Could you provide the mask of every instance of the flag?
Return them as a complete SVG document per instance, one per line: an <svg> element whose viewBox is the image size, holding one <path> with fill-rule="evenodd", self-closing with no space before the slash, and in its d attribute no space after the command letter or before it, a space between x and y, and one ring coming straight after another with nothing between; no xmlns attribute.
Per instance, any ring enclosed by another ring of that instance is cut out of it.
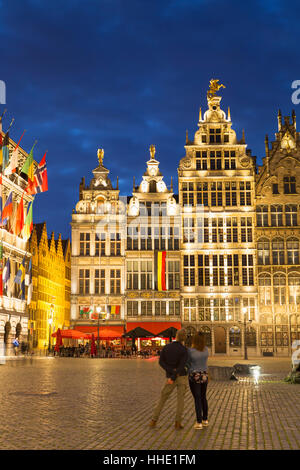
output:
<svg viewBox="0 0 300 470"><path fill-rule="evenodd" d="M23 166L20 173L23 178L27 180L27 186L24 190L29 194L33 194L34 192L34 166L33 151L34 147L37 143L35 142Z"/></svg>
<svg viewBox="0 0 300 470"><path fill-rule="evenodd" d="M24 135L25 131L25 129L12 153L12 155L9 163L7 167L5 168L4 173L7 176L15 172L17 172L16 171L18 164L18 148L21 141Z"/></svg>
<svg viewBox="0 0 300 470"><path fill-rule="evenodd" d="M21 290L21 299L24 300L25 298L25 255L17 273L15 277L14 281L16 284L20 284Z"/></svg>
<svg viewBox="0 0 300 470"><path fill-rule="evenodd" d="M1 239L0 244L0 296L3 296L3 281L2 277L3 263L3 244Z"/></svg>
<svg viewBox="0 0 300 470"><path fill-rule="evenodd" d="M160 291L166 291L166 251L155 251L155 285L157 290Z"/></svg>
<svg viewBox="0 0 300 470"><path fill-rule="evenodd" d="M8 259L6 263L5 267L3 271L3 275L2 277L3 281L3 285L6 286L7 292L8 295L8 285L10 278L11 271L10 266L10 260Z"/></svg>
<svg viewBox="0 0 300 470"><path fill-rule="evenodd" d="M2 174L0 174L0 227L2 224Z"/></svg>
<svg viewBox="0 0 300 470"><path fill-rule="evenodd" d="M27 305L29 305L31 303L33 287L32 276L32 260L30 259L29 263L28 276L29 274L28 286L27 301Z"/></svg>
<svg viewBox="0 0 300 470"><path fill-rule="evenodd" d="M4 137L2 144L2 158L0 158L2 161L2 169L5 169L7 166L9 162L9 132L7 131Z"/></svg>
<svg viewBox="0 0 300 470"><path fill-rule="evenodd" d="M19 203L17 211L16 220L15 231L15 235L17 235L18 236L22 230L24 226L24 212L23 193L21 199L21 200Z"/></svg>
<svg viewBox="0 0 300 470"><path fill-rule="evenodd" d="M31 234L33 227L33 216L32 207L33 201L29 202L27 212L27 213L22 231L22 235L24 239L28 240Z"/></svg>
<svg viewBox="0 0 300 470"><path fill-rule="evenodd" d="M94 312L93 311L91 307L80 307L80 314L83 318L83 314L84 315L88 317L90 313Z"/></svg>
<svg viewBox="0 0 300 470"><path fill-rule="evenodd" d="M3 139L1 131L0 132L0 164L2 167L3 161L3 156L2 151L3 143Z"/></svg>
<svg viewBox="0 0 300 470"><path fill-rule="evenodd" d="M10 217L12 214L13 207L12 200L12 191L11 191L7 199L2 211L2 225L6 225L8 217Z"/></svg>
<svg viewBox="0 0 300 470"><path fill-rule="evenodd" d="M112 315L119 315L120 313L120 305L109 305L108 308L108 313Z"/></svg>
<svg viewBox="0 0 300 470"><path fill-rule="evenodd" d="M38 193L47 191L48 189L47 169L46 164L46 151L41 161L35 171L34 176L34 189L35 193Z"/></svg>

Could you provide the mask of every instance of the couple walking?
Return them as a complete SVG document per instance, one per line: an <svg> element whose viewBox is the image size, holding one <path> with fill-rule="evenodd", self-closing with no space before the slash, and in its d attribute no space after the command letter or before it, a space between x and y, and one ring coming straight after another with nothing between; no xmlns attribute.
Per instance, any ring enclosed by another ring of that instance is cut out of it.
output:
<svg viewBox="0 0 300 470"><path fill-rule="evenodd" d="M181 421L184 409L184 397L188 383L195 402L196 419L194 429L201 429L208 424L208 406L206 397L206 393L208 381L207 365L208 353L208 349L205 345L205 337L203 333L199 332L194 335L192 339L192 347L187 349L184 345L186 338L186 329L177 330L176 340L168 344L162 349L159 361L160 366L166 371L167 380L161 392L160 399L155 409L150 423L150 427L155 427L161 412L166 402L175 388L177 388L177 407L175 423L175 429L179 430L183 428Z"/></svg>

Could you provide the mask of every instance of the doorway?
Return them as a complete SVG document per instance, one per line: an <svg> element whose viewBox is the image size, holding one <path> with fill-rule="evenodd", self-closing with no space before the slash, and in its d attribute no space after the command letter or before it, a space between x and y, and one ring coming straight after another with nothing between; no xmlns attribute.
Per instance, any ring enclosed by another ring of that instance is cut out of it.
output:
<svg viewBox="0 0 300 470"><path fill-rule="evenodd" d="M215 345L215 353L218 354L226 354L226 331L224 327L215 327L214 331Z"/></svg>

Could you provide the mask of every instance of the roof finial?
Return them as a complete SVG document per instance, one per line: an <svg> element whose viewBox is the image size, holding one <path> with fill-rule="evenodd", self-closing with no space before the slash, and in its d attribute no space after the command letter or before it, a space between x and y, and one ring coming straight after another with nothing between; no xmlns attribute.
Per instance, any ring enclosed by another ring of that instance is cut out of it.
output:
<svg viewBox="0 0 300 470"><path fill-rule="evenodd" d="M202 109L200 106L199 113L199 122L202 121Z"/></svg>
<svg viewBox="0 0 300 470"><path fill-rule="evenodd" d="M228 105L228 111L227 120L230 121L231 121L231 117L230 108Z"/></svg>
<svg viewBox="0 0 300 470"><path fill-rule="evenodd" d="M282 118L281 111L279 108L278 113L278 131L281 131L282 125Z"/></svg>
<svg viewBox="0 0 300 470"><path fill-rule="evenodd" d="M189 142L188 135L188 130L186 130L186 146Z"/></svg>
<svg viewBox="0 0 300 470"><path fill-rule="evenodd" d="M292 111L292 119L293 125L296 131L296 114L294 108Z"/></svg>
<svg viewBox="0 0 300 470"><path fill-rule="evenodd" d="M173 191L173 178L171 175L171 186L170 189L172 193Z"/></svg>
<svg viewBox="0 0 300 470"><path fill-rule="evenodd" d="M105 149L98 149L97 156L98 154L99 165L102 166L103 166L104 150Z"/></svg>
<svg viewBox="0 0 300 470"><path fill-rule="evenodd" d="M133 176L133 192L135 192L135 176Z"/></svg>
<svg viewBox="0 0 300 470"><path fill-rule="evenodd" d="M150 151L151 159L155 159L155 155L156 151L155 146L152 144L149 149Z"/></svg>
<svg viewBox="0 0 300 470"><path fill-rule="evenodd" d="M119 190L119 178L117 175L117 182L116 189Z"/></svg>
<svg viewBox="0 0 300 470"><path fill-rule="evenodd" d="M242 131L242 144L245 144L245 132L243 128Z"/></svg>

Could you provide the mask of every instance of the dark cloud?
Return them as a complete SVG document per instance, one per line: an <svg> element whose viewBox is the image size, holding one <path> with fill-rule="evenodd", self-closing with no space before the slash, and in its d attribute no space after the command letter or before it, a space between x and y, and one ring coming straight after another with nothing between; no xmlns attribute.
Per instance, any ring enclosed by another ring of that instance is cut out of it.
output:
<svg viewBox="0 0 300 470"><path fill-rule="evenodd" d="M264 137L267 132L272 139L276 128L276 116L279 106L285 115L291 112L291 83L298 78L300 4L278 0L255 0L251 2L211 0L71 0L46 2L41 0L0 0L1 12L0 38L1 58L1 80L6 81L8 111L4 124L4 129L12 117L16 119L11 135L16 140L27 129L22 145L29 151L35 139L39 141L33 153L38 161L48 149L49 193L37 196L35 204L35 221L46 220L50 231L61 232L65 236L70 233L69 226L72 209L77 202L79 181L84 174L89 182L97 162L97 147L105 148L105 163L111 172L113 182L119 174L121 194L131 194L133 173L140 180L149 156L149 145L155 143L162 170L168 185L172 174L176 182L178 161L184 155L185 129L192 135L196 131L199 107L206 108L206 92L210 78L217 77L227 86L223 93L222 105L225 110L230 105L234 128L240 136L244 127L248 145L260 162L264 152Z"/></svg>

